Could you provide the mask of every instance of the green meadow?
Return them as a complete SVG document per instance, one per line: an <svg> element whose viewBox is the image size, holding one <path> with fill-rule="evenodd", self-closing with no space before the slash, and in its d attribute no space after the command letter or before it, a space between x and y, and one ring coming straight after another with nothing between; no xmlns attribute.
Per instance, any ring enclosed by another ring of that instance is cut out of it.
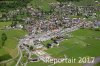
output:
<svg viewBox="0 0 100 66"><path fill-rule="evenodd" d="M99 49L100 51L100 31L96 31L87 29L82 29L75 31L71 33L73 37L72 37L69 39L68 40L64 40L60 43L59 47L56 47L48 49L47 52L51 54L56 57L64 57L62 56L67 55L69 57L78 57L91 56L96 57L100 56Z"/></svg>
<svg viewBox="0 0 100 66"><path fill-rule="evenodd" d="M49 5L51 4L49 3L54 3L58 1L55 0L33 0L28 4L32 4L32 5L34 8L38 7L42 9L44 11L50 11L50 9L51 9Z"/></svg>
<svg viewBox="0 0 100 66"><path fill-rule="evenodd" d="M76 31L75 31L71 33L73 37L69 38L68 40L64 40L61 42L60 43L59 47L56 47L50 48L47 50L45 51L48 53L52 56L56 58L63 58L65 54L68 58L69 58L73 57L77 59L79 58L77 57L96 57L100 56L100 51L99 53L100 47L100 31L96 31L87 29L81 29ZM45 66L49 65L56 66L83 66L83 64L81 63L73 63L69 64L71 63L66 63L52 64L45 63L40 61L41 62L29 63L28 66L33 66L31 65L35 66L33 65L39 66L40 65ZM52 42L53 41L49 40L45 42L43 42L45 45Z"/></svg>
<svg viewBox="0 0 100 66"><path fill-rule="evenodd" d="M50 48L47 50L45 51L48 53L52 56L56 58L63 58L64 56L65 55L70 58L73 57L77 59L79 58L77 57L96 57L100 56L100 51L99 53L100 47L100 31L96 31L87 29L80 29L78 30L73 32L70 34L74 37L69 38L68 40L64 40L61 42L60 43L59 47L56 47ZM45 63L41 61L37 62L31 63L28 63L28 66L41 66L39 65L46 66L50 66L48 65L53 66L83 66L83 63L76 63L78 62L74 63L67 63L63 62L65 63L51 64ZM48 40L44 42L43 41L44 45L45 45L49 43L53 43L52 42L51 40ZM95 65L98 66L99 66L99 64Z"/></svg>
<svg viewBox="0 0 100 66"><path fill-rule="evenodd" d="M12 23L10 22L0 22L0 29L1 27L0 31L0 57L5 57L3 56L6 55L10 56L10 57L6 59L6 58L2 61L7 60L13 58L17 56L17 49L18 39L22 37L26 34L26 31L13 29L8 29L10 30L6 29L2 29L4 26L5 28L5 24L7 26L8 24L8 26ZM3 47L1 45L2 45L1 41L2 43L1 37L2 33L6 33L7 37L7 39ZM2 58L0 58L0 59L1 59Z"/></svg>

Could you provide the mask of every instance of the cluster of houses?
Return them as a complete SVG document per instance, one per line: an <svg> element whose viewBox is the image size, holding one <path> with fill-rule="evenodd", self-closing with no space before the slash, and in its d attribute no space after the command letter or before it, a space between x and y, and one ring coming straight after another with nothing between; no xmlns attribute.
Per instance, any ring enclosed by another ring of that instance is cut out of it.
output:
<svg viewBox="0 0 100 66"><path fill-rule="evenodd" d="M96 17L97 14L95 13L98 11L100 11L99 7L93 6L83 6L69 5L65 3L64 4L60 5L62 4L55 4L57 5L51 4L54 6L52 6L54 10L54 12L48 15L50 17L48 18L45 17L45 13L40 10L41 9L35 9L31 7L33 6L29 6L27 7L28 11L32 16L32 18L29 18L25 19L25 22L31 25L26 26L28 27L27 29L31 34L31 32L35 33L33 32L40 33L50 31L56 30L60 28L68 28L76 25L80 23L80 22L83 23L83 27L90 27L94 25L94 22L91 22L87 20L84 19L86 18L70 18L69 15L76 15L74 16L82 14L80 15L82 16L87 16L85 17L91 16ZM38 19L36 18L34 17L38 17Z"/></svg>
<svg viewBox="0 0 100 66"><path fill-rule="evenodd" d="M97 27L99 27L100 25L99 26L99 21L93 21L95 22L89 21L87 21L87 20L83 18L84 19L78 18L71 18L63 17L62 20L60 20L56 17L54 17L49 20L40 20L39 22L37 21L33 23L35 24L29 25L27 27L28 32L32 34L32 33L36 34L50 31L53 32L51 31L56 31L62 29L69 28L75 26L76 26L81 23L82 24L84 24L80 27L89 28L94 27L92 28Z"/></svg>
<svg viewBox="0 0 100 66"><path fill-rule="evenodd" d="M20 9L12 10L14 11L9 11L9 12L2 15L2 17L6 17L2 19L11 20L18 17L15 16L22 14L23 12L27 14L28 14L27 17L23 18L22 17L22 21L26 23L28 25L25 25L25 29L27 29L30 34L35 33L40 33L50 31L57 30L61 28L64 29L62 28L67 28L80 24L78 23L83 23L83 27L87 27L93 25L93 23L96 24L93 22L94 23L90 22L89 22L83 18L77 17L79 18L75 17L77 18L70 18L70 15L76 16L79 15L88 17L86 16L92 16L96 17L97 13L96 15L97 10L98 12L100 11L100 7L94 6L77 6L73 4L69 4L65 3L61 4L58 3L54 4L54 3L50 5L53 9L55 11L47 16L49 17L45 16L48 15L39 8L33 8L32 6L28 6L24 8ZM16 26L19 27L23 28L23 26L21 25ZM29 14L31 16L28 16ZM97 26L99 25L94 25ZM15 28L14 26L13 28Z"/></svg>
<svg viewBox="0 0 100 66"><path fill-rule="evenodd" d="M50 39L54 42L50 43L47 44L47 48L58 47L60 42L64 40L65 38L65 37L61 36L63 37L58 36L55 38ZM68 36L66 36L66 38L68 38ZM66 39L66 40L67 40L67 39Z"/></svg>
<svg viewBox="0 0 100 66"><path fill-rule="evenodd" d="M96 11L100 11L100 7L98 6L99 7L93 6L78 6L74 5L62 4L62 6L61 6L58 4L55 8L54 10L57 12L62 12L62 14L69 15L77 15L90 16L96 16Z"/></svg>

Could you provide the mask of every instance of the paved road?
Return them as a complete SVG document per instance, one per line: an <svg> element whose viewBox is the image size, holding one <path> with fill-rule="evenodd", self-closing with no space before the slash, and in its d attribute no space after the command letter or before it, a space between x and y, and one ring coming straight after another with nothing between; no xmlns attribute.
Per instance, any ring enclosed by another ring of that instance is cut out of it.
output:
<svg viewBox="0 0 100 66"><path fill-rule="evenodd" d="M22 50L20 49L20 45L18 45L18 49L20 56L15 66L18 66L19 62L20 63L22 56Z"/></svg>
<svg viewBox="0 0 100 66"><path fill-rule="evenodd" d="M93 66L98 63L100 62L100 57L99 57L95 58L95 59L93 63L89 63L82 65L85 66Z"/></svg>
<svg viewBox="0 0 100 66"><path fill-rule="evenodd" d="M29 55L28 58L29 60L31 57L31 53L27 47L23 45L24 48ZM26 66L27 66L28 61L25 61L27 62L23 65Z"/></svg>

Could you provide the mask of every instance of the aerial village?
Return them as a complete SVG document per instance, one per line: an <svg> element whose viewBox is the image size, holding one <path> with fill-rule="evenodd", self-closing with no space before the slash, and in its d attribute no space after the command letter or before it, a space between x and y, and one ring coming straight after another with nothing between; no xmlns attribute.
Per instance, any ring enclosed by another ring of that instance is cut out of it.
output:
<svg viewBox="0 0 100 66"><path fill-rule="evenodd" d="M51 3L49 4L51 8L52 8L50 12L48 13L42 11L40 6L37 8L33 8L33 6L31 5L26 5L28 6L21 9L18 9L10 11L6 13L2 13L0 16L0 21L14 20L16 22L12 22L12 24L8 26L5 25L4 29L9 30L11 29L16 30L22 30L22 29L27 31L29 33L19 39L18 40L18 47L17 45L19 57L15 66L19 66L19 63L22 66L27 66L28 63L33 63L41 61L45 62L43 63L50 62L54 62L55 64L59 62L63 62L64 61L64 57L63 56L63 60L57 61L55 63L55 60L49 60L52 59L57 59L56 57L50 56L52 55L48 53L45 51L51 48L58 47L59 47L61 41L62 42L64 40L69 40L69 39L74 36L70 34L72 33L71 32L81 29L87 29L93 30L100 31L99 26L100 28L100 19L97 19L98 15L99 17L100 15L96 13L97 11L100 12L100 7L95 5L100 5L100 2L96 1L92 4L94 5L82 6L78 6L71 2L69 3ZM21 14L28 14L29 16L22 18L21 18L18 20L17 21L16 15L20 15ZM28 61L24 62L21 61L22 57L26 57ZM51 40L52 42L45 45L43 43L48 40ZM33 58L32 55L36 55L37 56ZM86 46L90 46L90 44L86 44ZM25 53L23 56L23 52ZM91 19L88 19L89 18Z"/></svg>

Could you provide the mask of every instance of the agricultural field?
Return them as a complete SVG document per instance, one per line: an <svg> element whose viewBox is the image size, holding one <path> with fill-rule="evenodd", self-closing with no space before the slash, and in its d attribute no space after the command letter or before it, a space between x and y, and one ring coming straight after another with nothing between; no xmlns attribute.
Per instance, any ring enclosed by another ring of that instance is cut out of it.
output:
<svg viewBox="0 0 100 66"><path fill-rule="evenodd" d="M99 49L100 51L100 31L96 31L87 29L81 29L76 31L75 31L71 33L73 37L67 40L63 40L62 43L61 41L59 47L56 47L50 48L47 50L45 51L50 54L54 57L56 58L60 58L64 57L65 54L66 56L71 58L72 57L76 58L81 57L96 57L100 56ZM56 64L52 66L62 66L66 65L71 66L81 66L84 64L74 63L76 64L71 63L73 64L63 63L59 63L61 64ZM34 64L38 66L40 64L41 66L41 63L35 62L37 63L29 63L29 66L34 65ZM53 43L51 42L53 41L49 40L45 42L44 43L44 44ZM42 64L44 66L49 65L53 65L51 64Z"/></svg>
<svg viewBox="0 0 100 66"><path fill-rule="evenodd" d="M26 34L26 32L22 30L16 30L10 29L8 30L4 29L0 29L0 59L5 57L4 61L5 60L7 60L12 58L16 57L17 53L17 47L16 47L18 43L18 39L22 37ZM1 35L2 33L6 33L7 37L7 41L5 43L4 47L1 47ZM9 25L8 26L12 23L10 22L0 22L0 28L6 27L4 26L7 25L5 26ZM5 55L6 56L9 58L6 59ZM0 62L2 61L1 59Z"/></svg>
<svg viewBox="0 0 100 66"><path fill-rule="evenodd" d="M59 47L51 48L47 50L47 52L52 54L54 56L58 57L62 57L64 54L68 56L69 57L80 57L78 56L82 57L87 56L92 56L96 57L100 55L99 51L100 47L99 49L100 45L100 32L98 31L91 30L85 29L81 29L79 30L78 30L74 32L72 32L72 35L73 37L67 40L65 40L61 42ZM91 46L86 46L89 44Z"/></svg>

